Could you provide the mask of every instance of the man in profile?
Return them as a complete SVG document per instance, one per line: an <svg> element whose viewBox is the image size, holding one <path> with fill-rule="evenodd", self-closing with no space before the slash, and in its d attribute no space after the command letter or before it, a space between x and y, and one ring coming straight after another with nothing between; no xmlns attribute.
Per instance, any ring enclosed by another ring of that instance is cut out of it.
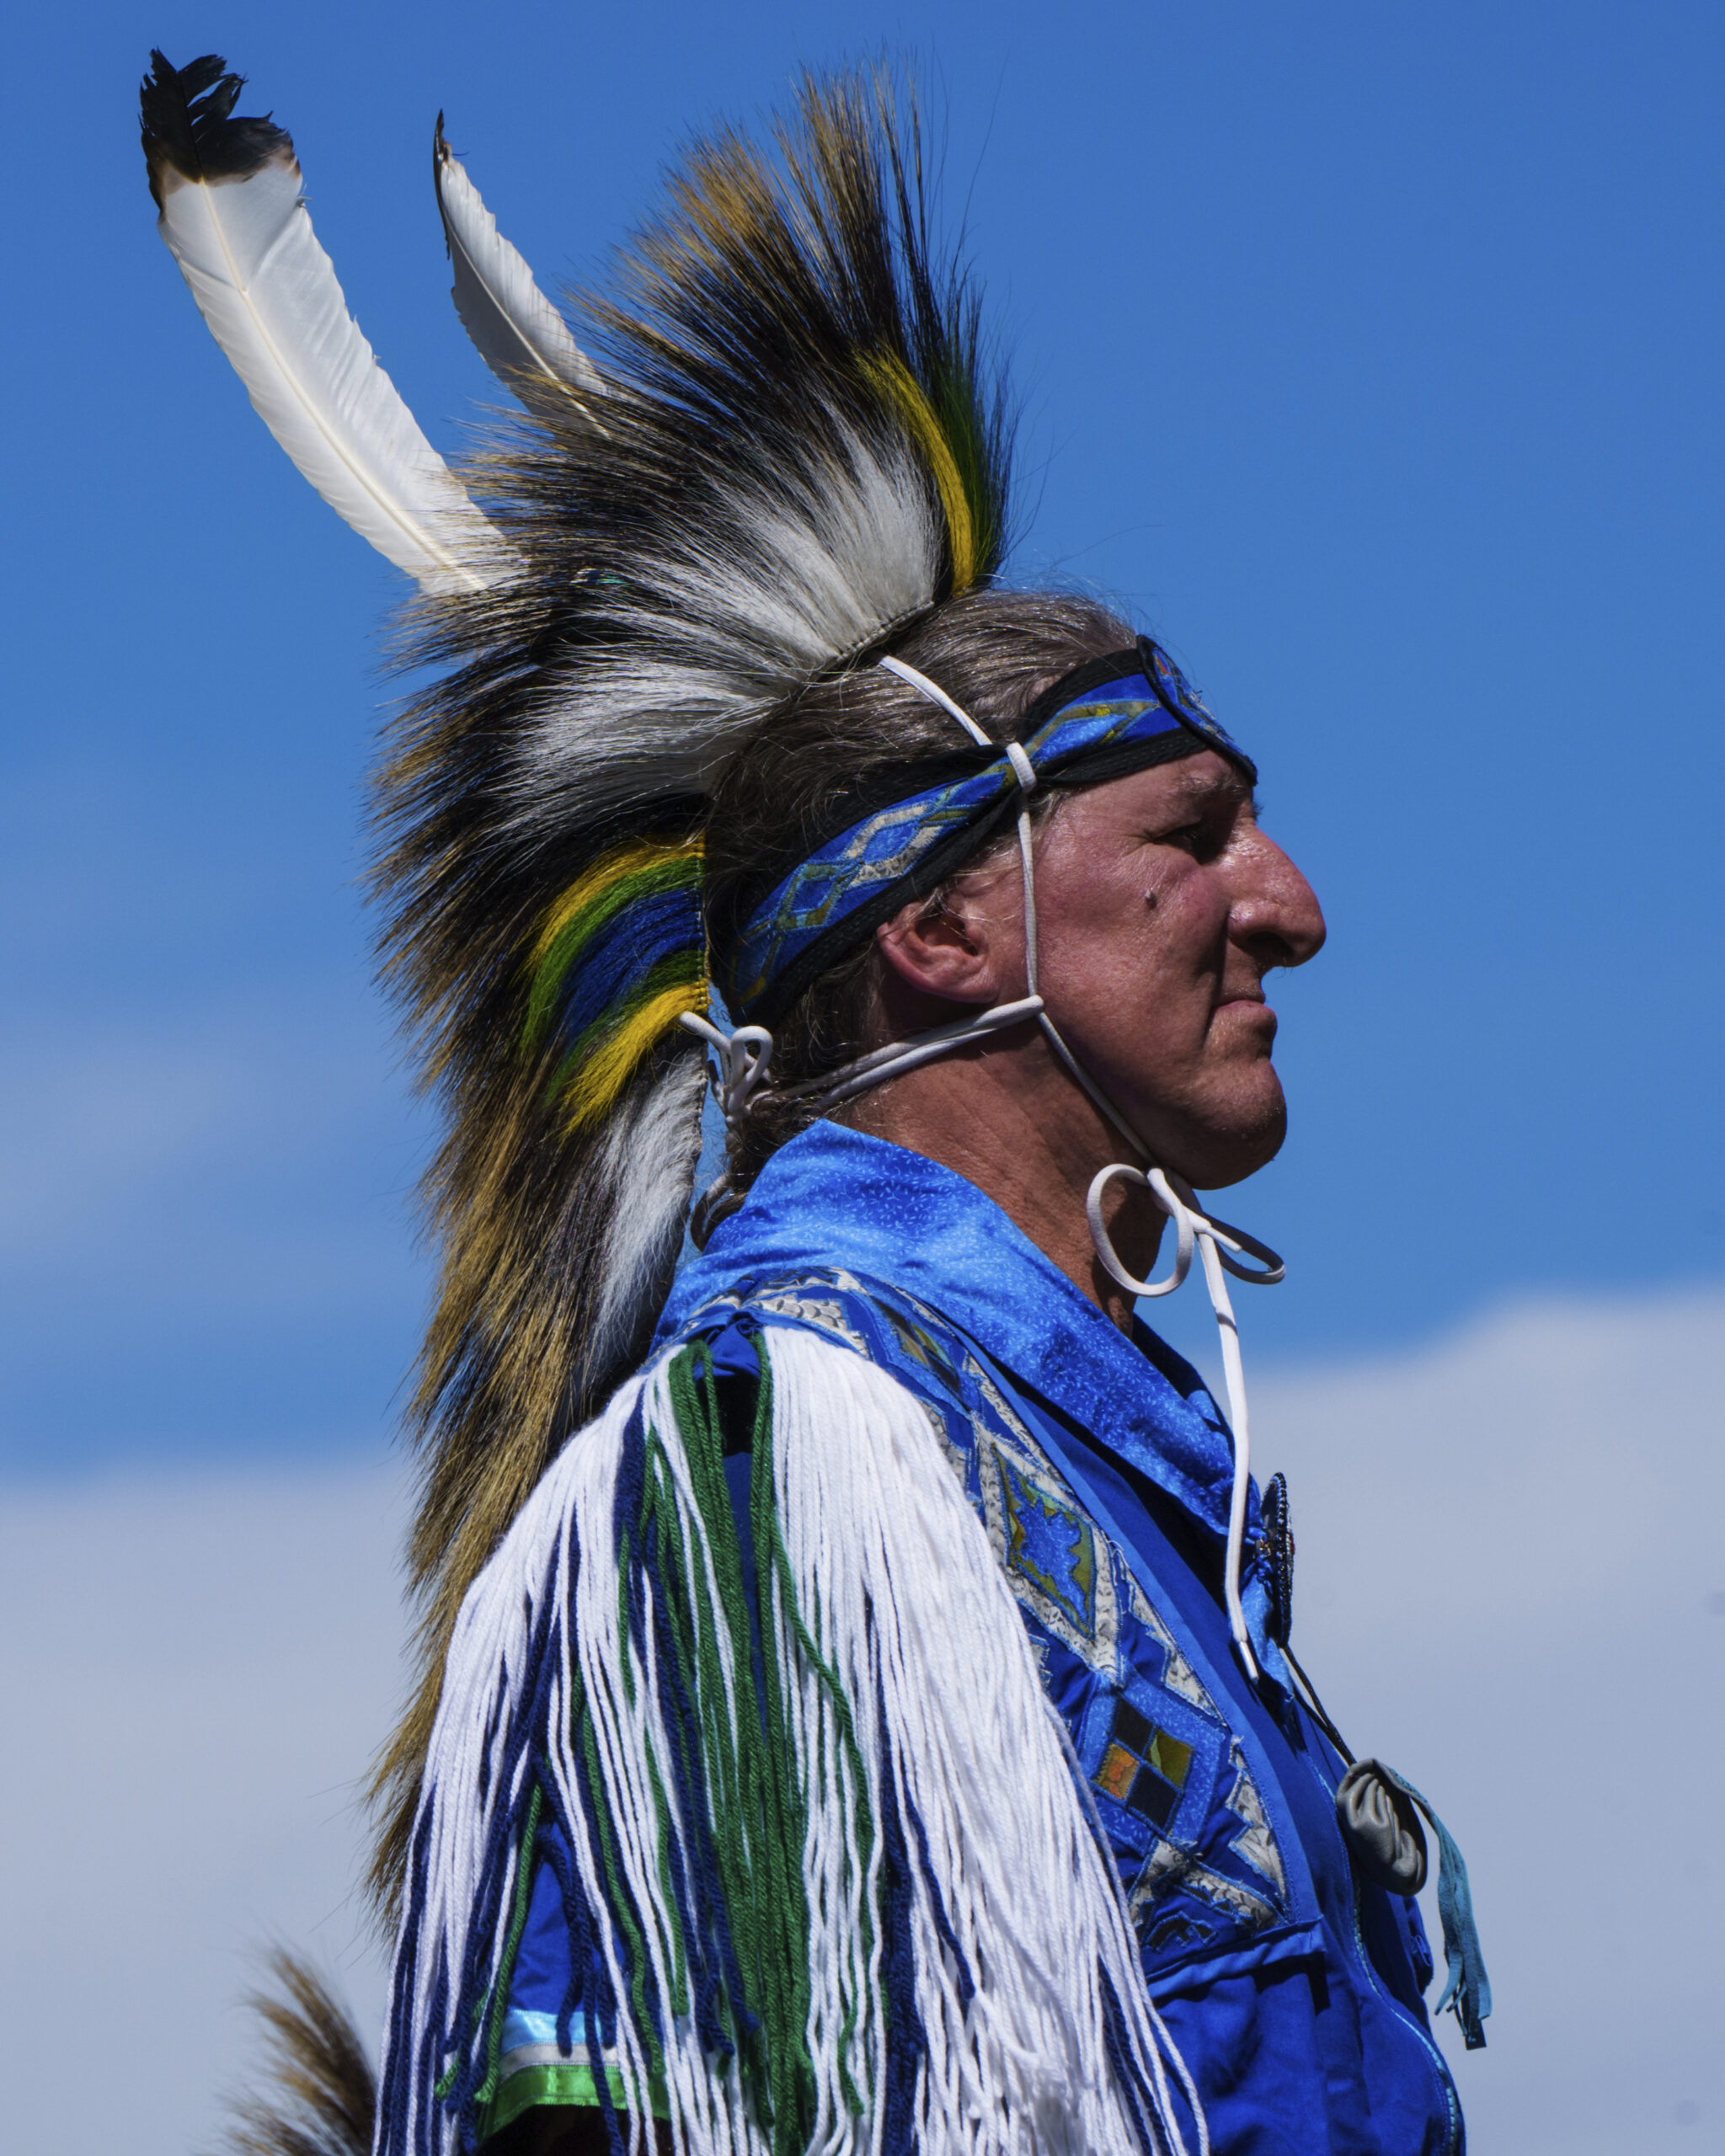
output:
<svg viewBox="0 0 1725 2156"><path fill-rule="evenodd" d="M440 137L435 169L462 318L531 415L467 499L448 474L389 462L409 415L356 437L346 376L301 425L346 319L279 129L230 117L238 83L211 59L179 75L158 56L145 132L165 234L264 414L323 491L435 594L426 651L445 670L406 718L382 782L386 955L449 1113L430 1198L446 1261L418 1402L430 1459L412 1555L427 1604L424 1685L384 1764L377 1886L399 1923L376 2140L382 2155L617 2148L622 2134L698 2152L1459 2152L1460 2110L1426 2019L1421 1799L1375 1761L1352 1762L1290 1653L1285 1493L1252 1484L1229 1278L1274 1282L1280 1262L1198 1203L1272 1158L1285 1128L1265 979L1320 948L1314 894L1257 820L1254 767L1158 646L1089 600L1004 588L1008 440L967 278L931 251L915 122L882 79L812 79L766 147L729 131L692 151L578 350ZM1220 1324L1229 1415L1133 1312L1198 1265ZM709 1049L728 1139L724 1171L690 1212ZM1470 1927L1446 1919L1453 1998L1472 2041L1487 2002Z"/></svg>

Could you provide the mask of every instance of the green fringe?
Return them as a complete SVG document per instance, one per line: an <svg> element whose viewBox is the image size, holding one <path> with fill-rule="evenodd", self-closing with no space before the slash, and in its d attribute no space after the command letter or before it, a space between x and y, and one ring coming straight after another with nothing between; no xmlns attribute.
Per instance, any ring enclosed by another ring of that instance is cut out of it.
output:
<svg viewBox="0 0 1725 2156"><path fill-rule="evenodd" d="M814 2078L807 2039L810 1920L800 1869L807 1825L768 1607L760 1609L761 1688L756 1692L752 1630L740 1545L723 1467L724 1435L711 1358L699 1342L674 1358L666 1376L718 1593L717 1611L701 1596L675 1620L701 1724L719 1881L753 2028L732 2028L740 2073L777 2156L793 2156L804 2146L814 2116ZM656 1508L678 1563L685 1553L657 1438L649 1460L647 1504ZM763 1360L755 1422L750 1503L758 1510L764 1442L770 1488L771 1382ZM727 1633L736 1691L734 1716L726 1710L718 1628Z"/></svg>
<svg viewBox="0 0 1725 2156"><path fill-rule="evenodd" d="M656 1536L676 1672L694 1707L718 1879L742 1984L741 2012L729 2000L724 2010L740 2077L774 2156L801 2156L814 2127L817 2084L808 2038L811 1919L801 1869L809 1824L783 1668L794 1655L815 1672L829 1698L852 1778L856 1849L866 1878L876 1833L851 1705L821 1650L818 1608L812 1629L799 1608L775 1500L772 1375L764 1340L756 1341L761 1374L754 1406L749 1519L756 1560L756 1609L745 1587L743 1547L727 1484L718 1388L706 1344L697 1342L673 1356L665 1379L695 1516L686 1515L664 1434L648 1429L640 1510L633 1521L618 1521L618 1619L627 1639L631 1577ZM569 1740L595 1805L604 1890L630 1967L628 2009L648 2056L651 2087L663 2097L666 2061L648 2007L649 1961L641 1924L622 1876L589 1704L577 1684ZM475 2096L478 2116L492 2132L535 2099L499 2089L502 2029L531 1892L535 1839L546 1799L536 1781L525 1814L509 1928L494 1987L474 2020L473 2039L486 2043L486 2074ZM673 1946L672 2015L691 2011L688 1952L672 1880L670 1780L689 1788L695 1761L684 1758L675 1778L650 1751L646 1763L657 1818L659 1917ZM843 2058L865 2004L861 1995L849 1999L840 2041ZM864 1904L863 1964L873 1952L874 1912ZM639 1676L626 1655L621 1682L632 1705ZM863 2100L846 2070L842 2094L854 2115ZM725 1649L734 1673L734 1702L728 1705L723 1674ZM703 1544L717 1593L701 1591L708 1572L696 1543ZM457 2072L453 2063L436 2093L446 2096ZM580 2101L571 2090L549 2101Z"/></svg>

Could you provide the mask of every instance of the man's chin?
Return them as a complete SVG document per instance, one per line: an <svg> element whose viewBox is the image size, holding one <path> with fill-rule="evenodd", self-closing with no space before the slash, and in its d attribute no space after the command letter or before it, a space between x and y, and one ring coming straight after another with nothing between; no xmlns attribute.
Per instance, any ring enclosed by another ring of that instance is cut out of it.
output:
<svg viewBox="0 0 1725 2156"><path fill-rule="evenodd" d="M1232 1102L1221 1112L1181 1118L1183 1127L1169 1133L1169 1142L1158 1152L1162 1162L1199 1190L1223 1190L1246 1180L1276 1157L1287 1135L1287 1110L1279 1084L1270 1073L1274 1092L1249 1102Z"/></svg>

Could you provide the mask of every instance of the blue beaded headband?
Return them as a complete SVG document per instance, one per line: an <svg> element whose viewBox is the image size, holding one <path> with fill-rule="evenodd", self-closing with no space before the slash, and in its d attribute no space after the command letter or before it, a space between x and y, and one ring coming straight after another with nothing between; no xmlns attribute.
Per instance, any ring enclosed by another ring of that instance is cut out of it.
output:
<svg viewBox="0 0 1725 2156"><path fill-rule="evenodd" d="M924 786L846 825L812 851L754 909L729 951L717 954L718 985L734 1021L772 1025L805 986L905 904L931 890L966 859L1018 802L1021 784L1011 755L978 749L930 760ZM1170 658L1146 638L1136 648L1090 662L1061 680L1026 714L1022 750L1039 782L1069 787L1088 785L1210 749L1218 750L1255 779L1256 770L1210 715ZM900 783L916 774L913 766L899 775Z"/></svg>

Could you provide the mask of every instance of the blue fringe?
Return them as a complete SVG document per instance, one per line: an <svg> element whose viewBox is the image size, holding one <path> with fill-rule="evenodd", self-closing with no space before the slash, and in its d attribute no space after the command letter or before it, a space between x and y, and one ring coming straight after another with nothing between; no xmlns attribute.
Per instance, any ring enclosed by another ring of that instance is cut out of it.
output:
<svg viewBox="0 0 1725 2156"><path fill-rule="evenodd" d="M1153 2095L1136 2068L1126 2036L1123 2010L1106 1966L1099 1962L1097 1968L1101 1987L1106 2049L1139 2146L1149 2156L1159 2156L1166 2143L1150 2125L1156 2112Z"/></svg>
<svg viewBox="0 0 1725 2156"><path fill-rule="evenodd" d="M915 2089L927 2050L927 2031L917 2006L911 1915L914 1898L908 1849L897 1804L892 1801L891 1764L885 1742L884 1706L878 1774L883 1796L880 1814L886 1885L881 1915L885 2066L883 2096L882 2156L916 2156Z"/></svg>

